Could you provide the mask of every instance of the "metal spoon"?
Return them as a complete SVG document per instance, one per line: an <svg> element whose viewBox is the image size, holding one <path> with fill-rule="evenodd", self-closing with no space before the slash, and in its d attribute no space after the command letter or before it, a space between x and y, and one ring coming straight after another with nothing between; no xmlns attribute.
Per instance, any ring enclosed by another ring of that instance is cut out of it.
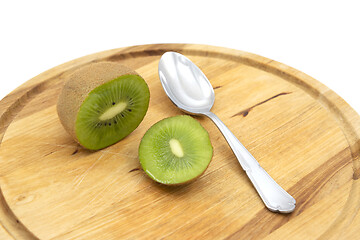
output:
<svg viewBox="0 0 360 240"><path fill-rule="evenodd" d="M290 195L273 180L265 170L261 167L257 161L215 114L210 111L214 103L215 95L212 86L204 74L196 65L183 55L173 52L165 52L161 58L159 64L159 76L163 87L170 100L178 107L189 114L204 115L210 118L216 125L222 133L238 160L240 164L248 176L264 203L268 209L275 212L288 213L292 212L295 208L295 199Z"/></svg>

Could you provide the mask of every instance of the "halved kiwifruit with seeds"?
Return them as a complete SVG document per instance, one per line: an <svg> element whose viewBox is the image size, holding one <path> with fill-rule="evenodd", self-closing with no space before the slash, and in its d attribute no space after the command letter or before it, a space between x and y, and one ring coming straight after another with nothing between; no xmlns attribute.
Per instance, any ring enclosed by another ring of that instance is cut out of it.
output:
<svg viewBox="0 0 360 240"><path fill-rule="evenodd" d="M78 142L84 147L93 150L102 149L119 141L136 129L143 119L148 109L150 95L148 87L146 83L142 77L134 71L120 64L111 62L100 62L88 65L81 68L68 77L59 98L57 108L60 120L64 127L73 137Z"/></svg>
<svg viewBox="0 0 360 240"><path fill-rule="evenodd" d="M212 158L213 150L208 133L201 125L198 121L191 117L186 115L182 115L164 119L153 125L145 134L141 141L139 148L139 159L142 167L149 177L158 182L169 185L176 185L185 183L195 179L201 175L207 168Z"/></svg>

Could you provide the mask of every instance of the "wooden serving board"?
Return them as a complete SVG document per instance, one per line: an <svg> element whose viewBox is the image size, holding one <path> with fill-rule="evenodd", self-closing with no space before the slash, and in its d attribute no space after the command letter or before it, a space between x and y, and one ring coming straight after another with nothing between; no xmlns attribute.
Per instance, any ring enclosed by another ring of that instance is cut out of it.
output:
<svg viewBox="0 0 360 240"><path fill-rule="evenodd" d="M164 44L137 46L111 50L83 57L56 67L30 80L11 93L0 102L0 184L1 188L0 203L0 239L224 239L359 239L360 221L360 168L359 155L360 117L346 102L325 86L301 72L273 60L236 50L202 45ZM249 150L272 177L297 200L296 210L291 214L272 213L266 209L221 134L211 121L203 117L195 117L209 132L214 149L213 159L205 174L193 183L176 187L163 186L152 181L140 168L138 157L138 148L140 140L149 127L161 119L183 113L174 106L163 91L158 76L158 61L163 53L171 50L184 54L202 69L214 87L216 98L213 110ZM63 84L64 77L80 67L95 61L111 61L120 62L134 69L143 76L149 86L151 94L149 110L143 121L137 129L122 141L101 151L93 152L83 149L73 141L60 124L56 111L57 98Z"/></svg>

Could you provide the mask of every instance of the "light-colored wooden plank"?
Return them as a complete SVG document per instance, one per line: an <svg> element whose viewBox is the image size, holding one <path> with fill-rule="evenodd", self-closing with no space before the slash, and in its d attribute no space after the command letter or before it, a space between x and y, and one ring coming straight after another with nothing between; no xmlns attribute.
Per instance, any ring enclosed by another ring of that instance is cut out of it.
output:
<svg viewBox="0 0 360 240"><path fill-rule="evenodd" d="M0 153L0 185L2 192L0 204L0 221L7 233L17 239L198 239L263 239L307 239L345 237L354 237L359 229L359 148L360 118L343 100L325 86L308 76L283 64L252 54L234 50L202 45L161 44L137 46L111 50L77 59L43 73L18 88L1 102L0 121L1 138ZM182 114L167 97L161 86L157 72L158 61L162 53L169 50L177 51L186 55L198 65L208 77L215 89L216 99L213 110L252 153L275 180L296 198L297 206L294 213L285 215L270 212L266 209L220 133L210 120L203 117L195 117L208 130L214 149L213 160L204 175L194 182L185 186L173 187L162 186L149 179L140 167L137 157L137 151L140 140L148 128L156 122L166 117ZM61 126L56 113L57 98L62 86L64 77L79 67L93 61L118 61L134 69L148 82L151 95L149 109L143 121L136 130L120 142L97 152L87 151L74 142Z"/></svg>

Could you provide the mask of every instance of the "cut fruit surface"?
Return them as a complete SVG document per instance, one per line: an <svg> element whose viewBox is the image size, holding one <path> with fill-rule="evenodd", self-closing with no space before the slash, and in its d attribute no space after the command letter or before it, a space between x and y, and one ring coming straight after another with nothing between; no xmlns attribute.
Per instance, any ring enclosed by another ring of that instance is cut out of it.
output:
<svg viewBox="0 0 360 240"><path fill-rule="evenodd" d="M179 184L187 182L196 178L204 172L208 166L212 158L213 151L208 132L201 126L199 122L187 115L181 115L164 119L153 125L145 134L140 144L139 151L139 160L144 171L155 181L165 184Z"/></svg>
<svg viewBox="0 0 360 240"><path fill-rule="evenodd" d="M133 131L141 122L148 108L149 96L146 84L142 78L136 75L124 75L100 86L91 91L81 106L78 113L76 123L76 134L80 144L90 149L98 149L103 148L119 141Z"/></svg>
<svg viewBox="0 0 360 240"><path fill-rule="evenodd" d="M72 137L84 147L91 150L96 150L104 148L117 142L125 137L136 129L143 119L147 111L149 103L150 93L147 85L143 78L134 71L120 64L111 62L101 62L90 64L81 68L68 77L59 97L57 108L59 118L62 124Z"/></svg>

